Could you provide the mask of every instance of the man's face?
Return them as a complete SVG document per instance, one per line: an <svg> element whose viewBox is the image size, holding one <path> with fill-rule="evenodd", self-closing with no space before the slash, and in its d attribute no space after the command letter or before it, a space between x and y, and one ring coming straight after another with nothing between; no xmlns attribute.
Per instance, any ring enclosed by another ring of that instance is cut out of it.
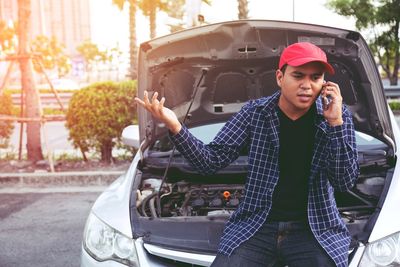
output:
<svg viewBox="0 0 400 267"><path fill-rule="evenodd" d="M281 89L281 95L279 101L279 106L284 113L289 117L294 120L300 117L306 113L315 101L321 91L324 80L324 68L322 64L317 62L311 62L297 67L287 65L285 72L284 74L281 70L277 70L276 75L277 82Z"/></svg>

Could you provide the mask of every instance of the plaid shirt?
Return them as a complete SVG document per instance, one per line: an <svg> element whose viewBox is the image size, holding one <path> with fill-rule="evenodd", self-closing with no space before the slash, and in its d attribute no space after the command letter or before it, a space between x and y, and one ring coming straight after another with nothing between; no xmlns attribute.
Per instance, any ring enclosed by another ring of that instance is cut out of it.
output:
<svg viewBox="0 0 400 267"><path fill-rule="evenodd" d="M279 153L279 120L277 114L277 108L280 90L271 96L250 101L226 123L211 143L206 145L191 135L186 127L171 138L177 148L201 174L211 174L220 169L225 167L237 158L242 147L249 146L248 165L248 171L243 200L227 222L219 246L219 252L228 255L243 242L253 236L266 220L271 207L272 195L279 177L278 157ZM335 262L337 266L347 266L350 235L338 211L334 196L334 190L345 191L352 187L359 173L358 158L356 147L354 128L351 114L347 108L343 106L343 125L332 127L324 120L321 98L316 100L317 112L315 121L316 131L311 173L309 178L308 219L312 232L317 240Z"/></svg>

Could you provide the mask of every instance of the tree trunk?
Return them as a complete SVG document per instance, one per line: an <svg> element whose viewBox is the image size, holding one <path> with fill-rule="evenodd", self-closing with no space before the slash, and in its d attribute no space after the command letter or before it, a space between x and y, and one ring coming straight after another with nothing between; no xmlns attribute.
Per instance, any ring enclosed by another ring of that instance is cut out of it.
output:
<svg viewBox="0 0 400 267"><path fill-rule="evenodd" d="M130 73L129 75L132 80L137 78L137 47L136 26L136 16L137 4L137 0L130 0L129 3L129 20L130 26L129 24L130 40Z"/></svg>
<svg viewBox="0 0 400 267"><path fill-rule="evenodd" d="M395 71L392 75L392 76L389 77L390 85L397 85L398 83L398 78L397 74L398 76L398 70L397 73Z"/></svg>
<svg viewBox="0 0 400 267"><path fill-rule="evenodd" d="M155 1L151 1L151 5L149 17L150 23L150 38L152 39L156 37L156 8Z"/></svg>
<svg viewBox="0 0 400 267"><path fill-rule="evenodd" d="M30 117L41 117L41 107L39 94L35 85L32 60L30 56L29 41L31 26L31 0L18 0L18 54L22 57L19 61L20 65L22 90L25 91L26 115ZM43 159L42 151L40 130L41 126L40 122L27 122L27 154L28 160L35 162Z"/></svg>
<svg viewBox="0 0 400 267"><path fill-rule="evenodd" d="M248 19L248 1L246 0L238 0L238 18L241 19Z"/></svg>
<svg viewBox="0 0 400 267"><path fill-rule="evenodd" d="M395 25L395 33L394 31L395 39L395 50L394 63L393 72L390 78L390 84L393 85L397 85L398 83L398 79L400 60L400 48L399 29L400 25L399 20Z"/></svg>
<svg viewBox="0 0 400 267"><path fill-rule="evenodd" d="M111 163L112 157L112 149L113 147L111 142L106 142L108 143L103 143L101 147L101 161L105 163Z"/></svg>

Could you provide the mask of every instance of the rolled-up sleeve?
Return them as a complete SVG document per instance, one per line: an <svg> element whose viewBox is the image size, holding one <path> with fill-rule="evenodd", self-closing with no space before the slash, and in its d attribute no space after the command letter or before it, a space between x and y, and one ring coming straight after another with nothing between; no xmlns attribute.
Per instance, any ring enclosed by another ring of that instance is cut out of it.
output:
<svg viewBox="0 0 400 267"><path fill-rule="evenodd" d="M249 121L251 114L252 102L249 102L225 124L223 128L218 133L212 142L206 145L190 133L187 127L183 126L181 130L177 134L173 135L170 134L170 139L175 145L178 151L202 174L211 174L228 165L238 157L241 149L248 142L249 128Z"/></svg>
<svg viewBox="0 0 400 267"><path fill-rule="evenodd" d="M356 145L355 132L351 114L348 109L344 108L343 113L343 120L344 122L341 126L329 127L328 135L330 142L329 146L328 169L329 180L334 188L340 191L346 191L353 187L355 181L358 176L359 171L358 156Z"/></svg>

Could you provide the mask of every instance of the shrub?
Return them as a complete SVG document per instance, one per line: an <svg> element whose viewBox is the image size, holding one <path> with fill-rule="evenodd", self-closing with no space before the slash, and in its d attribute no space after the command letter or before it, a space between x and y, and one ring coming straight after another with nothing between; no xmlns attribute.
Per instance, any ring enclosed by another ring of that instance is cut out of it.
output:
<svg viewBox="0 0 400 267"><path fill-rule="evenodd" d="M106 82L96 83L82 89L74 93L69 103L66 118L66 126L69 130L69 137L75 147L81 149L84 159L86 160L85 152L94 149L101 154L101 160L109 163L112 159L112 150L115 145L121 143L121 134L123 129L127 126L137 121L136 106L134 99L136 92L136 81L128 81L119 83L111 82Z"/></svg>
<svg viewBox="0 0 400 267"><path fill-rule="evenodd" d="M393 102L389 102L389 104L390 108L394 111L396 111L400 110L400 102L396 101L391 101Z"/></svg>
<svg viewBox="0 0 400 267"><path fill-rule="evenodd" d="M9 139L13 131L14 126L13 125L12 121L1 121L0 119L0 148L5 148L7 147L9 143ZM12 99L10 94L4 92L0 97L0 114L3 115L12 115L13 113L13 108Z"/></svg>

